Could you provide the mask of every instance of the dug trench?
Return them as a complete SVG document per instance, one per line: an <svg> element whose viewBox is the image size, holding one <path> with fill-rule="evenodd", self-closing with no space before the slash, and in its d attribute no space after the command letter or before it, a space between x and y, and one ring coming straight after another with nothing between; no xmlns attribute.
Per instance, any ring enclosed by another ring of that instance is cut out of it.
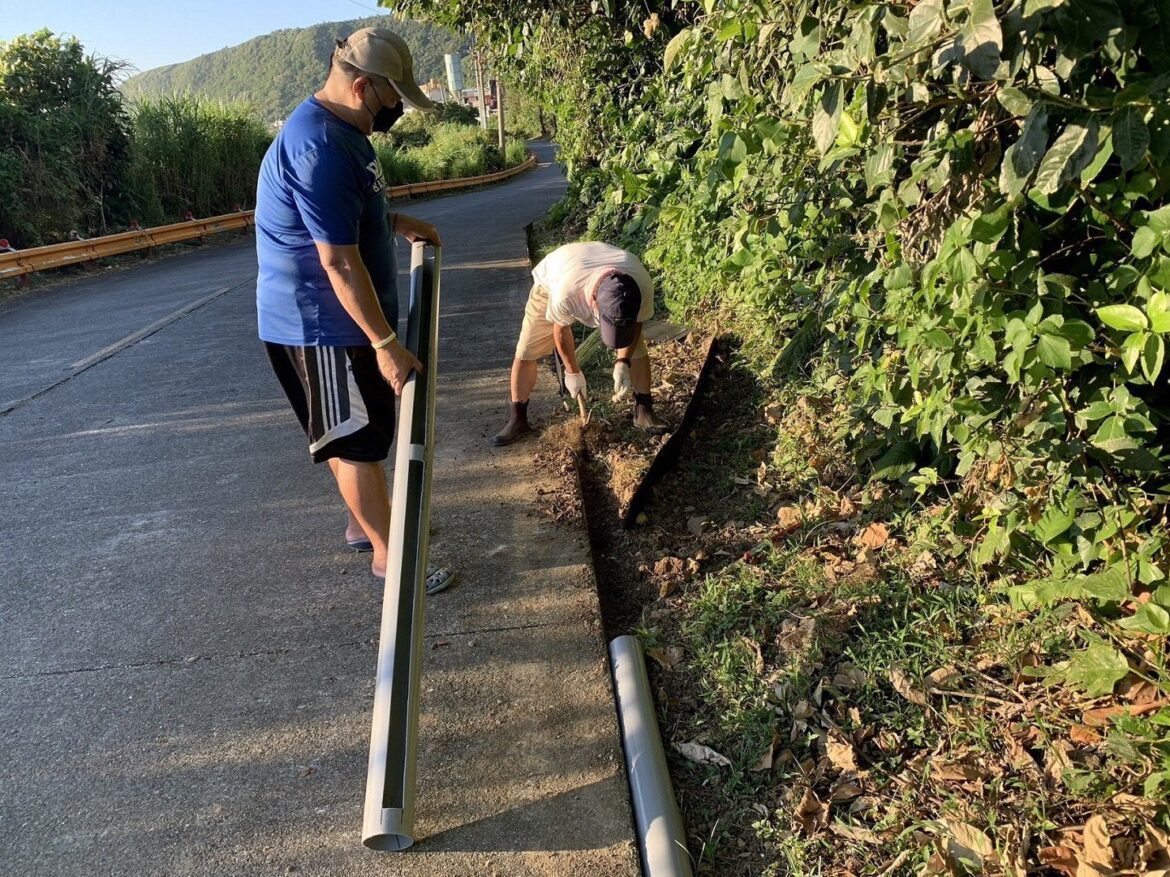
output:
<svg viewBox="0 0 1170 877"><path fill-rule="evenodd" d="M629 408L604 399L594 403L587 426L571 411L546 427L536 450L540 464L558 474L559 489L540 498L544 513L569 525L587 527L606 641L625 634L638 634L646 647L661 732L694 859L713 864L707 845L728 802L719 786L671 747L673 742L685 741L703 708L692 675L673 671L683 662L682 632L691 603L706 579L759 550L767 528L757 523L770 515L771 497L755 496L734 473L751 471L760 465L769 430L759 415L762 391L751 371L739 363L736 342L729 338L711 339L695 333L651 344L656 409L676 432L656 440L632 428ZM717 873L758 873L764 848L750 832L734 832L729 852L738 865L726 870L722 861ZM591 386L604 388L611 364L600 355L584 367Z"/></svg>

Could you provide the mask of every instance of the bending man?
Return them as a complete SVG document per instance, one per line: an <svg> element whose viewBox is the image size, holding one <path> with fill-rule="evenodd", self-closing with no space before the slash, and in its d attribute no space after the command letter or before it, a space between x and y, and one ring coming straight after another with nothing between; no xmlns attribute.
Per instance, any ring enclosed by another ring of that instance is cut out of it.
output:
<svg viewBox="0 0 1170 877"><path fill-rule="evenodd" d="M617 354L613 373L615 400L632 393L634 401L633 424L656 436L669 430L654 414L651 393L651 367L641 328L654 313L654 291L652 279L636 255L601 241L565 244L546 256L533 270L534 284L530 293L511 372L511 414L503 429L490 440L494 446L506 446L531 431L526 410L537 379L537 360L557 350L565 366L565 385L571 396L585 398L587 393L586 379L577 362L572 326L575 321L598 329L602 342Z"/></svg>

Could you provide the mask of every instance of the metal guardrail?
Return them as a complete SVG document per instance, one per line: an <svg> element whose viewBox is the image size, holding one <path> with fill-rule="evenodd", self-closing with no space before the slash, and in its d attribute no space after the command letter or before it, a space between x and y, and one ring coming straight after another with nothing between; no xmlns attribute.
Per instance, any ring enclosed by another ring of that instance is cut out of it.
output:
<svg viewBox="0 0 1170 877"><path fill-rule="evenodd" d="M413 244L406 346L422 362L423 374L412 373L401 394L391 507L388 560L384 592L362 831L364 845L380 851L402 851L414 844L415 795L420 685L425 618L425 584L429 542L430 495L433 466L441 249L435 248L433 257L427 258L425 242Z"/></svg>
<svg viewBox="0 0 1170 877"><path fill-rule="evenodd" d="M83 240L75 240L39 247L0 253L0 280L15 278L39 271L53 269L229 231L246 229L254 225L254 211L243 211L204 219L200 219ZM461 189L502 181L532 168L536 163L536 156L531 153L524 163L505 170L467 178L410 184L387 188L385 195L389 199Z"/></svg>
<svg viewBox="0 0 1170 877"><path fill-rule="evenodd" d="M253 211L245 211L210 218L176 223L147 229L141 229L90 239L82 239L22 250L0 253L0 280L17 277L38 271L61 267L228 231L245 229L254 224Z"/></svg>
<svg viewBox="0 0 1170 877"><path fill-rule="evenodd" d="M478 176L437 181L415 183L392 187L387 190L387 198L405 197L472 187L502 181L532 168L536 165L537 157L530 152L528 159L521 164L504 170Z"/></svg>

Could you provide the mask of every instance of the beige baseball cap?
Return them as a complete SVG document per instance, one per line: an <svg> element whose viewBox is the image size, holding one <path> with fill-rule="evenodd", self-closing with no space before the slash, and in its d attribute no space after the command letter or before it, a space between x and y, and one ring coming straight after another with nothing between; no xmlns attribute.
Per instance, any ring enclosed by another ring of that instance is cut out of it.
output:
<svg viewBox="0 0 1170 877"><path fill-rule="evenodd" d="M422 110L434 109L434 103L423 94L414 80L412 56L406 42L398 35L387 29L370 27L353 32L335 51L334 57L349 64L358 69L388 79L405 101Z"/></svg>

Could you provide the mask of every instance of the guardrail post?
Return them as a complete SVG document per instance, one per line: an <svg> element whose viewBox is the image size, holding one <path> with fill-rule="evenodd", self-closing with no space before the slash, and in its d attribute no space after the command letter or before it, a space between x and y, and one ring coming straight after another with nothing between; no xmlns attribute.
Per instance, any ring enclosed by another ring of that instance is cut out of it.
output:
<svg viewBox="0 0 1170 877"><path fill-rule="evenodd" d="M362 832L363 843L374 850L401 851L414 844L415 793L421 663L423 651L426 569L429 544L430 487L433 468L435 389L437 367L440 248L428 259L424 242L416 242L412 249L410 292L406 345L425 367L423 375L411 374L401 396L392 496L388 562L385 582Z"/></svg>

